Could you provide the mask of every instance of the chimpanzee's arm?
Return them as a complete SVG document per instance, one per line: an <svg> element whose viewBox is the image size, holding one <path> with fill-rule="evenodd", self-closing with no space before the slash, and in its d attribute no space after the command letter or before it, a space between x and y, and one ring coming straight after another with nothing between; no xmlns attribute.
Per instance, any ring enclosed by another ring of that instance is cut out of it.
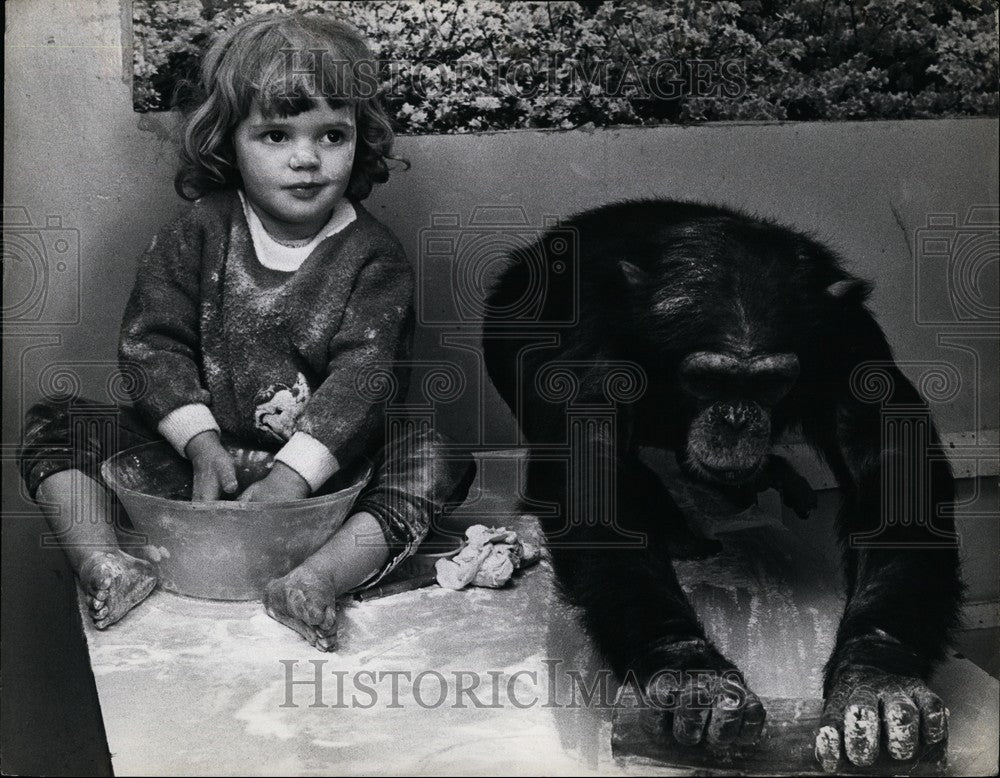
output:
<svg viewBox="0 0 1000 778"><path fill-rule="evenodd" d="M662 665L656 654L683 641L707 641L707 637L674 572L663 528L672 520L684 521L668 496L649 494L645 488L649 485L642 470L632 468L628 462L620 460L617 464L617 516L603 525L563 527L560 521L547 521L548 544L560 585L569 598L583 609L584 623L620 679L631 671L642 684ZM572 503L562 495L549 493L560 506L567 507ZM554 478L545 480L550 484L558 483Z"/></svg>
<svg viewBox="0 0 1000 778"><path fill-rule="evenodd" d="M880 327L859 304L846 312L831 364L834 372L814 385L817 397L829 390L827 410L816 407L807 421L838 477L844 496L838 529L844 552L848 598L833 652L826 668L824 691L827 702L823 728L817 743L817 755L828 769L835 769L841 742L850 761L860 765L872 764L879 751L880 716L886 730L889 752L898 759L914 755L922 732L924 743L936 743L946 736L943 703L923 685L935 663L944 657L951 631L957 623L962 591L952 509L954 488L950 468L939 449L939 438L924 401L896 365Z"/></svg>
<svg viewBox="0 0 1000 778"><path fill-rule="evenodd" d="M888 671L926 678L935 662L943 658L952 629L956 625L962 590L952 507L954 488L950 468L939 447L939 437L924 401L896 365L881 329L867 312L860 308L850 314L851 359L841 363L835 441L837 449L826 452L840 479L844 497L838 528L844 551L849 597L825 680L844 662L869 664Z"/></svg>
<svg viewBox="0 0 1000 778"><path fill-rule="evenodd" d="M663 486L638 461L607 451L605 456L587 456L589 466L583 499L599 497L603 490L596 487L612 467L616 512L593 523L579 520L571 511L580 502L570 496L564 464L533 458L529 469L529 495L559 505L560 516L545 521L547 540L560 586L572 602L581 607L587 629L621 681L638 683L656 705L663 706L667 729L682 743L752 741L761 733L765 710L732 663L711 644L681 588L674 573L668 546L670 524L684 519ZM635 547L640 532L644 546Z"/></svg>

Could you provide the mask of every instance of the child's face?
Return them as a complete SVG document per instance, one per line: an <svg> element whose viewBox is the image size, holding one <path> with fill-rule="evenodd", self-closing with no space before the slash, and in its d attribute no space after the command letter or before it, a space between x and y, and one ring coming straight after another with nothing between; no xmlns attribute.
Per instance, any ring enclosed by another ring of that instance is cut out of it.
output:
<svg viewBox="0 0 1000 778"><path fill-rule="evenodd" d="M300 239L313 236L326 224L334 207L346 190L351 174L356 142L355 108L349 105L334 109L320 100L315 108L295 116L264 118L255 103L249 116L237 126L234 137L237 163L244 185L244 193L269 233L279 239Z"/></svg>

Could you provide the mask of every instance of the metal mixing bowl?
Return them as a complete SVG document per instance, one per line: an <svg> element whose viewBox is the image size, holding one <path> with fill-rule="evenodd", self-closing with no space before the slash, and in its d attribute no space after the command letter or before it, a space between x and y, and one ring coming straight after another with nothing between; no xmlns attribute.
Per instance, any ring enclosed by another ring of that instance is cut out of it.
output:
<svg viewBox="0 0 1000 778"><path fill-rule="evenodd" d="M167 442L158 441L127 449L102 464L102 476L123 505L135 530L125 550L149 559L157 567L161 587L178 594L222 600L259 600L267 582L288 572L321 546L342 524L370 475L368 462L338 474L314 496L300 501L269 503L241 503L232 499L191 503L193 472L190 462L178 455ZM235 464L241 491L267 474L273 462L273 453L227 445Z"/></svg>

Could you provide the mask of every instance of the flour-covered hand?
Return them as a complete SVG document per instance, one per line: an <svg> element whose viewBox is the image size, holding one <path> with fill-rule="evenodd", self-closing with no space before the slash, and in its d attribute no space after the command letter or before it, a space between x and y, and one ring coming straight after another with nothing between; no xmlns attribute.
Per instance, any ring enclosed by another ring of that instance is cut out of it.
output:
<svg viewBox="0 0 1000 778"><path fill-rule="evenodd" d="M239 488L232 457L222 445L218 433L212 429L196 435L188 442L185 452L192 463L193 471L192 501L210 501L219 500L220 492L233 493Z"/></svg>
<svg viewBox="0 0 1000 778"><path fill-rule="evenodd" d="M293 469L280 461L275 463L268 475L248 487L239 497L240 502L278 502L299 500L308 497L310 493L310 485Z"/></svg>

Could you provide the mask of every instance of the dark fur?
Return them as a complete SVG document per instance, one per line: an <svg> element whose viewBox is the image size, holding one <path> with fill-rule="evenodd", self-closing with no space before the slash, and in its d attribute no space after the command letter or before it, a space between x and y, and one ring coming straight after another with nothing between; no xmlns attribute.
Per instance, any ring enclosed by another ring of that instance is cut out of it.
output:
<svg viewBox="0 0 1000 778"><path fill-rule="evenodd" d="M534 382L539 369L554 359L591 363L575 369L583 391L574 402L603 401L602 382L608 360L631 360L643 366L650 382L639 401L619 404L618 440L594 439L593 469L616 462L618 525L647 534L648 548L621 550L621 535L607 526L576 526L572 516L546 519L556 572L564 591L582 608L587 628L620 677L630 670L643 682L660 667L729 665L711 645L674 576L668 544L685 522L667 492L635 456L640 444L684 451L698 407L677 384L677 368L684 356L697 351L749 354L794 353L802 369L793 390L771 410L770 441L792 425L798 426L836 474L845 498L839 522L849 597L827 673L826 684L847 665L862 664L925 678L944 654L962 599L956 549L855 550L846 543L849 534L879 527L880 455L914 458L916 451L880 452L880 405L856 400L848 389L852 369L866 361L886 361L893 385L891 403L924 404L895 364L882 330L864 304L870 287L846 272L833 252L802 233L724 208L665 200L618 203L576 216L566 225L576 230L579 253L578 322L573 326L557 325L574 311L572 273L542 273L548 284L541 303L522 312L538 324L519 330L499 315L486 316L484 344L488 372L533 446L565 442L566 408L539 395ZM552 232L529 249L515 253L491 296L491 309L501 310L524 298L531 258L552 262ZM569 499L563 467L532 452L527 485L528 502L553 502L564 511ZM953 480L946 463L932 471L933 526L946 531L953 529L951 514L937 509L953 499ZM517 370L518 353L546 333L559 337L559 346L526 351ZM907 540L927 536L926 528L897 525L891 537ZM591 544L589 549L566 547L565 541ZM931 429L929 446L938 445L937 431Z"/></svg>

